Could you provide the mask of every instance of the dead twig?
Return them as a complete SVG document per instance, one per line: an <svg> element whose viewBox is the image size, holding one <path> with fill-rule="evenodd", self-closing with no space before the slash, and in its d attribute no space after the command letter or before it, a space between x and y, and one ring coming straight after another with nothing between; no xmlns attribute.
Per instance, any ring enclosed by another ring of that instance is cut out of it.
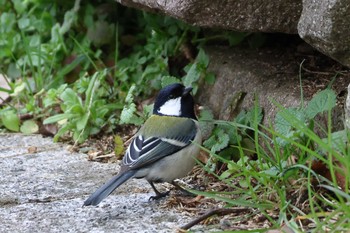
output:
<svg viewBox="0 0 350 233"><path fill-rule="evenodd" d="M345 73L349 72L345 70L343 71L328 71L330 72L326 71L316 71L310 70L302 66L302 69L307 72L312 74L327 75L332 75L336 74L345 75Z"/></svg>
<svg viewBox="0 0 350 233"><path fill-rule="evenodd" d="M222 216L235 213L235 214L245 212L251 209L247 208L219 208L217 209L210 210L197 218L188 223L180 228L182 230L187 230L204 220L214 215Z"/></svg>

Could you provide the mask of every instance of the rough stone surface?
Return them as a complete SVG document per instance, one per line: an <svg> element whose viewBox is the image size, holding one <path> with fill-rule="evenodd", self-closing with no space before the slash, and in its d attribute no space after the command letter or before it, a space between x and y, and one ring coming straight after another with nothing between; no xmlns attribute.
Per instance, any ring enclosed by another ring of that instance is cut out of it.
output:
<svg viewBox="0 0 350 233"><path fill-rule="evenodd" d="M243 109L251 108L254 104L255 94L258 94L260 104L265 110L265 119L273 119L277 109L271 102L272 99L280 103L285 106L298 106L300 103L300 94L298 74L296 63L292 63L292 54L278 49L263 49L258 51L254 49L250 50L237 48L233 49L228 49L224 47L209 47L205 49L210 58L209 72L210 71L216 74L216 81L214 85L206 85L201 88L201 93L199 93L199 102L210 107L217 118L227 120L232 118Z"/></svg>
<svg viewBox="0 0 350 233"><path fill-rule="evenodd" d="M297 33L297 26L302 8L302 0L116 0L124 5L146 10L150 10L172 16L193 25L204 27L227 29L236 31L263 32L272 32Z"/></svg>
<svg viewBox="0 0 350 233"><path fill-rule="evenodd" d="M157 202L148 200L152 193L147 182L143 180L130 180L106 199L97 207L82 207L83 201L99 186L117 172L117 164L105 164L87 161L87 155L68 152L64 145L52 143L52 139L39 136L27 136L16 134L1 134L0 140L0 232L143 232L175 232L177 227L189 221L191 217L177 209L172 209L162 206L162 201ZM38 152L32 153L28 152L36 148Z"/></svg>
<svg viewBox="0 0 350 233"><path fill-rule="evenodd" d="M229 49L225 47L215 46L217 47L207 47L205 50L210 59L209 71L213 72L216 76L216 80L213 85L205 84L201 86L198 98L199 103L212 109L216 118L227 120L233 119L238 113L244 109L249 109L254 106L255 96L259 97L259 105L264 109L264 124L267 125L274 122L278 107L272 102L275 101L285 107L300 107L301 101L299 70L299 66L303 59L294 56L293 48L284 48L282 47L276 48L246 49L236 48ZM335 108L333 116L333 125L335 129L342 129L344 126L342 114L343 114L343 109ZM312 96L303 99L306 105Z"/></svg>
<svg viewBox="0 0 350 233"><path fill-rule="evenodd" d="M293 34L299 34L299 36L319 51L345 65L350 67L350 5L348 0L330 0L326 1L308 0L245 0L116 0L124 5L165 14L184 21L190 24L202 27L215 28L238 31L253 32L277 32Z"/></svg>
<svg viewBox="0 0 350 233"><path fill-rule="evenodd" d="M344 65L350 67L350 5L348 0L331 0L327 1L309 0L303 0L303 9L298 26L298 33L304 40L317 49L327 55L338 61Z"/></svg>
<svg viewBox="0 0 350 233"><path fill-rule="evenodd" d="M346 129L350 131L350 85L349 83L348 89L348 93L345 105L345 125Z"/></svg>

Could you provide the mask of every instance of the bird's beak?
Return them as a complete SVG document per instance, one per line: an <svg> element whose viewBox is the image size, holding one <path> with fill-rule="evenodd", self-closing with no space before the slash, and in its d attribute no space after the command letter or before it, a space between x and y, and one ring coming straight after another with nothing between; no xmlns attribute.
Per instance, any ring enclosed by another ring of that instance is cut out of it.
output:
<svg viewBox="0 0 350 233"><path fill-rule="evenodd" d="M189 94L193 89L192 87L186 87L183 91L182 96L185 96Z"/></svg>

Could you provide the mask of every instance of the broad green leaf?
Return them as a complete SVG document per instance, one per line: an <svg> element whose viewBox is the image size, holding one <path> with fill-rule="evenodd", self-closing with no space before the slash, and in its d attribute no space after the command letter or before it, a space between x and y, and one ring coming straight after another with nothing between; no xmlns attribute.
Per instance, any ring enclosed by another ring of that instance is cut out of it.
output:
<svg viewBox="0 0 350 233"><path fill-rule="evenodd" d="M23 82L21 83L15 87L13 93L9 96L16 97L26 89L26 84Z"/></svg>
<svg viewBox="0 0 350 233"><path fill-rule="evenodd" d="M24 29L30 26L30 20L29 18L25 18L23 17L19 19L18 22L18 27L23 30Z"/></svg>
<svg viewBox="0 0 350 233"><path fill-rule="evenodd" d="M16 9L16 13L20 15L20 14L24 13L27 9L27 7L30 1L14 0L12 1L15 9Z"/></svg>
<svg viewBox="0 0 350 233"><path fill-rule="evenodd" d="M293 138L297 139L301 137L302 132L297 129L295 124L296 121L302 124L306 125L308 122L307 118L303 110L295 108L290 108L282 110L276 114L275 121L275 126L276 132L280 133L282 135L287 138ZM281 146L285 147L288 143L286 140L279 137L277 137L276 142Z"/></svg>
<svg viewBox="0 0 350 233"><path fill-rule="evenodd" d="M135 115L136 109L136 105L133 103L128 106L125 107L122 111L120 118L120 124L132 124L139 125L143 123L143 119Z"/></svg>
<svg viewBox="0 0 350 233"><path fill-rule="evenodd" d="M144 123L144 120L142 118L135 115L133 115L132 118L131 118L129 123L132 124L139 126L140 125Z"/></svg>
<svg viewBox="0 0 350 233"><path fill-rule="evenodd" d="M248 188L250 184L249 185L246 179L242 179L240 180L239 181L239 185L243 188Z"/></svg>
<svg viewBox="0 0 350 233"><path fill-rule="evenodd" d="M55 123L62 120L67 119L69 119L75 116L77 114L71 114L63 113L61 114L56 115L46 118L43 122L43 124L50 124Z"/></svg>
<svg viewBox="0 0 350 233"><path fill-rule="evenodd" d="M147 65L147 66L143 72L142 75L141 79L148 78L146 79L151 79L148 77L155 76L159 75L162 71L162 66L161 68L160 64L150 63L152 64Z"/></svg>
<svg viewBox="0 0 350 233"><path fill-rule="evenodd" d="M196 61L204 67L206 68L208 66L209 62L209 58L206 54L203 49L200 49L196 58Z"/></svg>
<svg viewBox="0 0 350 233"><path fill-rule="evenodd" d="M277 113L275 119L275 123L276 131L284 135L288 135L292 129L294 127L293 126L288 119L294 118L304 123L306 122L306 118L303 111L295 108L287 108L289 109L285 109Z"/></svg>
<svg viewBox="0 0 350 233"><path fill-rule="evenodd" d="M320 92L315 96L312 98L305 110L306 114L309 119L313 119L316 115L322 112L331 110L336 104L336 97L335 92L329 89L327 89Z"/></svg>
<svg viewBox="0 0 350 233"><path fill-rule="evenodd" d="M70 107L66 109L65 112L65 113L69 114L69 113L73 114L77 114L78 115L83 114L85 113L84 109L81 105L77 103L78 104L74 104L67 107Z"/></svg>
<svg viewBox="0 0 350 233"><path fill-rule="evenodd" d="M143 119L142 118L135 115L135 114L137 111L136 106L133 102L133 93L136 87L135 85L132 85L128 92L128 93L125 99L126 104L123 109L120 116L120 124L132 124L139 125L143 123Z"/></svg>
<svg viewBox="0 0 350 233"><path fill-rule="evenodd" d="M144 57L140 57L137 61L139 65L140 64L141 65L146 63L147 61L147 57L146 56L142 56Z"/></svg>
<svg viewBox="0 0 350 233"><path fill-rule="evenodd" d="M68 123L68 124L65 125L61 128L60 128L54 137L54 142L57 142L60 137L65 133L71 129L72 129L73 126L72 125Z"/></svg>
<svg viewBox="0 0 350 233"><path fill-rule="evenodd" d="M177 83L181 83L176 77L172 76L164 76L161 81L161 84L162 88L171 84Z"/></svg>
<svg viewBox="0 0 350 233"><path fill-rule="evenodd" d="M89 127L89 134L91 135L95 135L99 133L100 131L101 133L101 127L92 127L89 125L88 129ZM104 121L99 125L104 125L102 124L106 122Z"/></svg>
<svg viewBox="0 0 350 233"><path fill-rule="evenodd" d="M29 45L32 47L39 47L41 44L41 39L39 35L33 35L30 39Z"/></svg>
<svg viewBox="0 0 350 233"><path fill-rule="evenodd" d="M134 99L133 97L133 93L136 87L136 86L134 83L130 88L126 97L125 100L126 103L132 103Z"/></svg>
<svg viewBox="0 0 350 233"><path fill-rule="evenodd" d="M59 33L60 28L60 24L58 23L56 23L51 29L51 43L55 44L56 43L58 44L61 40L62 37L61 36L60 31Z"/></svg>
<svg viewBox="0 0 350 233"><path fill-rule="evenodd" d="M76 127L77 130L79 131L83 130L86 126L88 122L89 118L89 114L85 113L77 122Z"/></svg>
<svg viewBox="0 0 350 233"><path fill-rule="evenodd" d="M59 33L62 35L69 31L72 26L74 22L77 18L77 12L79 9L79 5L76 4L73 9L70 10L65 13L64 17L64 21L62 25L59 30Z"/></svg>
<svg viewBox="0 0 350 233"><path fill-rule="evenodd" d="M228 170L224 171L220 176L220 180L223 180L228 178L232 175L232 171Z"/></svg>
<svg viewBox="0 0 350 233"><path fill-rule="evenodd" d="M187 86L192 86L194 88L193 93L197 93L196 92L195 88L193 84L199 80L201 73L198 69L197 66L198 65L195 61L190 67L186 75L183 80L184 85Z"/></svg>
<svg viewBox="0 0 350 233"><path fill-rule="evenodd" d="M73 133L73 140L75 141L79 141L77 142L81 143L86 140L90 132L88 127L87 129L83 130L85 131L81 131L75 130Z"/></svg>
<svg viewBox="0 0 350 233"><path fill-rule="evenodd" d="M219 151L228 146L229 141L229 137L228 134L225 133L223 129L216 128L213 133L213 134L210 138L205 141L204 141L203 145L208 148L210 148L211 152L215 152Z"/></svg>
<svg viewBox="0 0 350 233"><path fill-rule="evenodd" d="M25 121L24 121L20 128L20 131L25 134L30 134L37 133L39 129L38 125L37 124L34 120L27 120Z"/></svg>
<svg viewBox="0 0 350 233"><path fill-rule="evenodd" d="M70 88L66 88L62 93L60 96L60 97L63 101L66 106L72 106L70 105L78 104L82 106L82 101L80 97L79 97L75 91Z"/></svg>
<svg viewBox="0 0 350 233"><path fill-rule="evenodd" d="M20 122L18 115L15 112L11 111L7 111L2 113L1 112L0 118L4 126L9 130L13 131L18 132L20 127L19 128Z"/></svg>
<svg viewBox="0 0 350 233"><path fill-rule="evenodd" d="M129 105L124 107L121 113L120 118L120 124L125 124L130 123L131 119L132 119L133 115L136 111L136 105L133 103L132 103Z"/></svg>
<svg viewBox="0 0 350 233"><path fill-rule="evenodd" d="M261 107L259 106L257 106L257 109L255 108L250 109L247 113L247 119L250 124L250 126L253 126L255 122L258 123L260 123L262 121L263 117L263 112ZM255 111L257 111L257 116L255 116ZM258 119L255 119L256 118Z"/></svg>
<svg viewBox="0 0 350 233"><path fill-rule="evenodd" d="M214 115L211 109L204 107L200 112L199 120L202 121L200 120L207 121L212 121L214 119Z"/></svg>
<svg viewBox="0 0 350 233"><path fill-rule="evenodd" d="M348 142L348 134L347 130L341 130L339 131L334 132L330 135L331 137L331 142L333 147L336 148L345 148ZM327 138L322 138L322 140L324 143L328 143L329 141L329 139ZM326 154L327 152L326 150L322 151ZM320 148L321 150L324 148Z"/></svg>
<svg viewBox="0 0 350 233"><path fill-rule="evenodd" d="M89 84L88 88L86 92L85 109L86 111L92 103L95 95L96 95L95 90L100 86L100 82L99 79L100 75L102 75L104 76L106 71L105 70L101 73L102 72L95 72L95 73L92 77Z"/></svg>
<svg viewBox="0 0 350 233"><path fill-rule="evenodd" d="M153 109L154 105L152 104L148 105L143 106L143 116L146 118L150 117L153 111Z"/></svg>
<svg viewBox="0 0 350 233"><path fill-rule="evenodd" d="M278 169L278 168L274 166L275 167L272 167L266 170L261 171L261 173L263 173L273 177L275 177L282 172Z"/></svg>
<svg viewBox="0 0 350 233"><path fill-rule="evenodd" d="M10 63L8 67L7 72L8 77L12 78L16 78L20 77L21 73L21 72L17 67L15 63Z"/></svg>

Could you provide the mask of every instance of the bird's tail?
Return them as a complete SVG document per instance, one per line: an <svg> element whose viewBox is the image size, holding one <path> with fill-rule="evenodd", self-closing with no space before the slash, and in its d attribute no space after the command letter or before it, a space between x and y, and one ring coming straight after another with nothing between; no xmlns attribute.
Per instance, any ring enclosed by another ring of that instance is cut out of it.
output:
<svg viewBox="0 0 350 233"><path fill-rule="evenodd" d="M113 177L113 178L103 185L98 189L84 202L83 206L96 205L97 205L105 198L109 195L118 187L134 175L136 171L134 170L131 170L124 172Z"/></svg>

